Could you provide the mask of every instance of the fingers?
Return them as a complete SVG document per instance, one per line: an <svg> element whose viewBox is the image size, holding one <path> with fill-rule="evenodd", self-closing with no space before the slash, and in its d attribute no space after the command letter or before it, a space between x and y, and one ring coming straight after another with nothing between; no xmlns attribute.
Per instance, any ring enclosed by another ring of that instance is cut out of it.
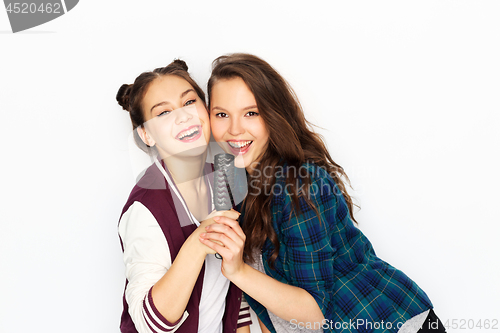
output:
<svg viewBox="0 0 500 333"><path fill-rule="evenodd" d="M233 210L231 211L218 211L220 212L215 211L210 214L205 220L200 223L200 227L203 228L209 225L216 223L224 223L236 229L238 226L239 228L239 223L236 219L238 218L240 214Z"/></svg>
<svg viewBox="0 0 500 333"><path fill-rule="evenodd" d="M231 253L231 251L220 242L211 240L207 235L208 234L201 234L199 238L200 242L209 248L214 252L212 253L219 253L223 258L227 258Z"/></svg>
<svg viewBox="0 0 500 333"><path fill-rule="evenodd" d="M224 216L234 220L238 219L241 214L233 209L229 210L223 211L214 211L208 215L207 219L216 217L217 216Z"/></svg>
<svg viewBox="0 0 500 333"><path fill-rule="evenodd" d="M243 248L244 242L239 238L239 246L229 237L225 233L211 232L206 233L202 233L199 238L200 242L218 253L223 258L221 270L223 274L229 279L240 270L243 264ZM222 227L229 228L225 231L230 234L232 229L226 226L218 225L218 227ZM219 242L223 244L222 246L214 242ZM234 231L231 232L235 235L235 234Z"/></svg>
<svg viewBox="0 0 500 333"><path fill-rule="evenodd" d="M233 251L239 252L243 248L245 243L243 239L231 228L225 225L214 224L206 228L207 232L200 235L203 238L209 239L215 242L220 242L224 246L228 248Z"/></svg>
<svg viewBox="0 0 500 333"><path fill-rule="evenodd" d="M234 210L230 210L228 211L213 211L205 221L200 226L200 231L201 233L199 237L201 243L220 254L223 257L233 257L233 255L242 253L246 238L244 233L239 224L236 220L241 214Z"/></svg>
<svg viewBox="0 0 500 333"><path fill-rule="evenodd" d="M239 222L229 218L220 216L217 216L213 219L218 223L212 224L205 229L208 231L211 229L206 229L210 227L215 227L218 225L223 225L228 227L232 229L238 236L240 238L244 241L246 240L246 236L241 227L239 224ZM216 229L217 232L222 232L217 230L219 229ZM224 230L226 229L221 229Z"/></svg>

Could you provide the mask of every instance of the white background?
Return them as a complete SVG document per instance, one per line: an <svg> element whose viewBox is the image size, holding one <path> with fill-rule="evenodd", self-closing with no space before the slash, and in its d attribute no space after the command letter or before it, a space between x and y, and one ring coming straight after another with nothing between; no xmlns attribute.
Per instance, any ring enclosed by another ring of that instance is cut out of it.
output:
<svg viewBox="0 0 500 333"><path fill-rule="evenodd" d="M321 126L332 155L351 177L353 194L362 209L355 214L361 229L367 234L379 256L406 273L426 291L442 321L500 319L499 213L500 37L500 3L496 1L348 1L341 2L207 1L107 1L83 0L65 16L22 33L12 34L6 12L0 9L0 94L1 130L0 321L0 332L118 332L124 276L116 222L134 182L127 141L131 128L127 113L119 108L114 97L121 83L131 83L140 72L163 66L178 57L186 60L194 77L205 89L212 59L229 52L250 52L267 60L291 83L301 100L308 119Z"/></svg>

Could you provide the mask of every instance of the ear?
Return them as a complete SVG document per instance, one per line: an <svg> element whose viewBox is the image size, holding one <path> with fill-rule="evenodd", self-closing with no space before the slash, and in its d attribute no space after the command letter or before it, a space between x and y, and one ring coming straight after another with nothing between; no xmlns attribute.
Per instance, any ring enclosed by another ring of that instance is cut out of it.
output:
<svg viewBox="0 0 500 333"><path fill-rule="evenodd" d="M155 141L154 141L146 130L144 126L145 125L142 125L138 127L136 129L141 139L147 146L152 147L155 145Z"/></svg>

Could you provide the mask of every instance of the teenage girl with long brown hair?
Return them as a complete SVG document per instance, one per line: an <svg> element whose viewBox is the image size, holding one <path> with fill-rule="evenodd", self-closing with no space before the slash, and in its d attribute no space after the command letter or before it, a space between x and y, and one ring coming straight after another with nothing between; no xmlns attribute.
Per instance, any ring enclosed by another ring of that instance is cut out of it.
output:
<svg viewBox="0 0 500 333"><path fill-rule="evenodd" d="M320 136L311 130L296 96L285 80L266 62L255 56L247 54L233 54L215 59L208 87L210 120L213 136L225 151L236 156L236 166L247 169L248 177L248 194L241 207L240 225L233 220L221 217L200 236L201 242L223 256L222 273L246 293L248 301L258 316L263 332L333 331L370 332L426 332L430 328L434 332L443 332L444 328L432 310L432 304L425 292L403 273L376 256L370 242L355 225L352 200L346 190L349 182L344 170L333 160Z"/></svg>

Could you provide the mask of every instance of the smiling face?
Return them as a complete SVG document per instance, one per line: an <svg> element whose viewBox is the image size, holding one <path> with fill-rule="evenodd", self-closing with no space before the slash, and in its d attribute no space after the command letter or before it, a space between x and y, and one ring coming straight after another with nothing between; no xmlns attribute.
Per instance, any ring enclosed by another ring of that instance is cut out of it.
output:
<svg viewBox="0 0 500 333"><path fill-rule="evenodd" d="M174 75L166 75L154 80L149 86L142 101L142 108L146 121L143 127L138 128L138 132L141 138L147 145L156 147L161 157L165 158L171 156L198 156L205 153L210 137L209 117L204 104L193 88L186 80Z"/></svg>
<svg viewBox="0 0 500 333"><path fill-rule="evenodd" d="M235 155L235 166L241 168L245 167L251 173L253 163L257 162L261 155L266 149L269 137L269 133L262 118L260 116L255 97L241 78L236 77L234 78L221 80L214 84L211 93L210 100L211 108L210 112L211 116L210 118L212 133L215 139L225 152Z"/></svg>

